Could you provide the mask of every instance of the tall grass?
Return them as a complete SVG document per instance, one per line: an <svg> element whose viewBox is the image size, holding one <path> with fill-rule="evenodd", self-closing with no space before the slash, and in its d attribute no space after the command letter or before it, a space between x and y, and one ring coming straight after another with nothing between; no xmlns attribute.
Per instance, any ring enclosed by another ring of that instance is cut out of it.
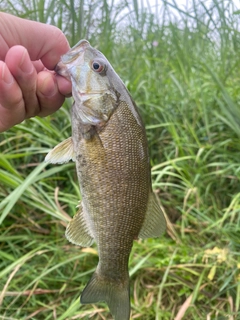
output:
<svg viewBox="0 0 240 320"><path fill-rule="evenodd" d="M161 238L135 242L129 264L131 280L132 319L156 320L165 319L240 319L240 253L240 203L239 170L240 134L239 72L240 58L239 10L231 0L206 2L194 0L188 8L179 7L176 1L157 1L155 9L149 5L145 9L139 1L67 1L21 0L4 1L0 2L0 9L23 17L56 25L64 31L72 46L81 38L86 38L106 55L127 86L140 109L146 126L151 157L153 186L159 197L161 204L171 221L168 232ZM69 98L60 110L50 117L30 119L0 135L0 319L111 319L105 304L81 306L79 302L80 292L88 280L98 261L96 247L82 249L69 244L64 237L65 226L75 212L77 203L81 197L73 163L54 167L43 163L44 156L51 148L71 134L69 111L71 103Z"/></svg>

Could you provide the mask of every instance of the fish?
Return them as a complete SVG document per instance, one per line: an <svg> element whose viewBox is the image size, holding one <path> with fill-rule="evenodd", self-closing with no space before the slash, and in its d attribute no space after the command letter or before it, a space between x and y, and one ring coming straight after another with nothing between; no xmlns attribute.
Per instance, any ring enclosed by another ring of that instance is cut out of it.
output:
<svg viewBox="0 0 240 320"><path fill-rule="evenodd" d="M81 304L90 304L102 301L106 302L112 315L115 320L129 320L131 311L128 263L134 240L160 237L166 227L166 221L155 194L152 188L150 162L146 132L143 122L136 105L126 87L105 56L99 51L91 46L87 40L83 39L62 56L55 69L58 74L72 81L72 94L74 101L71 111L72 136L60 143L48 153L45 160L51 163L65 163L71 160L75 161L82 199L76 214L67 226L65 234L67 239L72 243L83 247L90 247L95 241L98 249L99 260L96 270L82 292L80 300Z"/></svg>

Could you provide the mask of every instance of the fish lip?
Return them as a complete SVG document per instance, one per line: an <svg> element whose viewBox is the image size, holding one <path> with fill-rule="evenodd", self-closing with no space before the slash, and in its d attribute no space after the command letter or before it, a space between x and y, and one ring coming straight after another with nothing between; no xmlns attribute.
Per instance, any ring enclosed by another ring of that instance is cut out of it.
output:
<svg viewBox="0 0 240 320"><path fill-rule="evenodd" d="M69 73L67 68L65 64L61 61L59 61L55 67L54 70L56 73L57 74L61 76L65 77L69 80L70 80Z"/></svg>
<svg viewBox="0 0 240 320"><path fill-rule="evenodd" d="M80 41L66 53L65 54L61 56L61 62L64 64L68 64L70 63L78 57L83 54L84 54L86 49L90 47L90 43L86 40L84 39Z"/></svg>
<svg viewBox="0 0 240 320"><path fill-rule="evenodd" d="M81 40L73 47L72 48L70 51L75 51L76 47L77 48L79 52L79 48L80 50L80 52L85 51L85 49L90 47L90 43L85 39L83 39Z"/></svg>

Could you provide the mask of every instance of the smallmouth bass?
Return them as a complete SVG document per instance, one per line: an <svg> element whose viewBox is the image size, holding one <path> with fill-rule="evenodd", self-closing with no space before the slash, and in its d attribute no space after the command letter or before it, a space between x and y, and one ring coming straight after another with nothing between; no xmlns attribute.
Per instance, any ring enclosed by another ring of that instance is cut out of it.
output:
<svg viewBox="0 0 240 320"><path fill-rule="evenodd" d="M67 227L66 232L66 238L71 242L79 246L88 247L95 241L98 247L99 262L95 272L82 293L80 301L84 304L95 303L102 301L106 302L115 320L130 320L130 307L129 284L128 262L134 239L140 238L159 237L165 229L166 221L151 187L151 177L147 141L145 129L136 106L124 84L103 54L90 46L89 42L83 39L62 57L56 68L57 73L71 80L74 102L71 113L72 127L72 136L55 147L46 157L46 161L53 163L63 163L72 160L76 162L76 167L82 198L80 208Z"/></svg>

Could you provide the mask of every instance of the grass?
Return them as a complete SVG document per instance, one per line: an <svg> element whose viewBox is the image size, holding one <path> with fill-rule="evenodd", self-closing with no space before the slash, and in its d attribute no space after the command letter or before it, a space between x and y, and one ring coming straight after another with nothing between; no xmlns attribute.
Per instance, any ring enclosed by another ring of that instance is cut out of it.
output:
<svg viewBox="0 0 240 320"><path fill-rule="evenodd" d="M18 1L18 7L13 0L1 2L2 9L20 16L56 25L64 31L72 46L81 38L86 38L106 55L127 86L140 109L146 126L151 157L153 186L171 222L168 232L161 238L135 242L130 259L132 319L156 320L183 319L240 319L240 240L240 210L239 165L240 139L239 67L240 59L239 50L240 38L238 25L239 11L231 0L206 2L193 1L189 8L179 8L176 1L159 1L156 12L149 6L144 9L139 1L125 2L87 1L82 0L78 3L71 1ZM105 304L83 306L79 304L79 296L98 262L96 247L82 249L68 243L64 236L66 224L76 211L76 206L81 196L73 163L56 166L46 165L42 160L51 148L71 134L69 111L71 100L67 99L63 107L50 117L30 119L0 135L0 319L46 319L111 319Z"/></svg>

